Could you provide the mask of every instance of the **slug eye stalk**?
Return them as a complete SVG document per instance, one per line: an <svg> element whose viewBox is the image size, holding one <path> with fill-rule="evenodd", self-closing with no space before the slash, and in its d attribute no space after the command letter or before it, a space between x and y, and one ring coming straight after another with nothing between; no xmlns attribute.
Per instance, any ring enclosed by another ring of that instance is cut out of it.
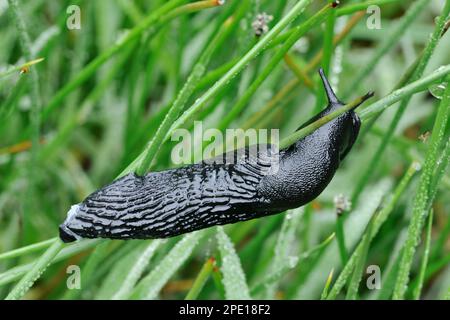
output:
<svg viewBox="0 0 450 320"><path fill-rule="evenodd" d="M322 81L324 88L329 104L338 104L343 105L343 103L338 99L333 90L326 76L325 76L323 68L319 68L319 70L318 71Z"/></svg>

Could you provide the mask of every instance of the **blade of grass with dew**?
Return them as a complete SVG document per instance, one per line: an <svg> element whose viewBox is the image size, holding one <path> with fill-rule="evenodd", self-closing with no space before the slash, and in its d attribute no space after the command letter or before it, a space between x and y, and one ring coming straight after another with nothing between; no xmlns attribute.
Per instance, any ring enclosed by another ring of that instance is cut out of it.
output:
<svg viewBox="0 0 450 320"><path fill-rule="evenodd" d="M359 113L361 120L364 121L376 115L387 108L391 105L414 93L426 90L430 84L437 82L441 80L450 73L450 65L446 65L438 68L434 71L428 75L403 87L392 92L388 95L374 103L362 109Z"/></svg>
<svg viewBox="0 0 450 320"><path fill-rule="evenodd" d="M421 294L428 262L430 250L431 236L432 231L433 215L433 210L431 210L429 214L427 227L426 232L426 238L424 247L424 251L421 263L418 279L417 285L415 287L413 291L413 298L416 300L420 299Z"/></svg>
<svg viewBox="0 0 450 320"><path fill-rule="evenodd" d="M337 214L336 217L336 224L335 229L338 246L340 258L342 266L343 266L347 263L348 259L348 252L347 247L345 242L344 223L345 215L344 217L345 212L341 213L343 214Z"/></svg>
<svg viewBox="0 0 450 320"><path fill-rule="evenodd" d="M143 115L145 108L145 104L150 95L150 89L155 85L150 82L149 72L144 73L144 82L142 92L137 99L139 101L133 104L133 99L136 100L134 90L130 90L129 101L129 106L136 106L133 108L128 108L127 123L127 136L133 135L135 124ZM233 19L230 16L237 6L237 2L232 2L221 10L219 15L214 20L216 25L212 31L212 40L210 35L208 42L206 40L206 46L211 46L210 42L214 42L220 35L218 34L230 33L229 23L225 23L226 18L230 18L229 22ZM221 6L223 4L215 0L206 0L189 3L179 8L174 10L172 14L163 19L170 20L182 13L198 11L213 7ZM130 84L131 88L138 86L143 82L138 80L141 73L141 63L134 63L133 66L133 80ZM152 55L145 70L150 70L154 69L158 59L158 55ZM138 57L143 61L148 54L148 50L147 46L140 46ZM169 79L169 83L175 84L184 79L176 80L179 78L174 76L173 80ZM185 83L182 91L188 88L192 89L191 84ZM179 43L178 45L182 46L184 37L180 35ZM248 5L248 0L241 2L241 7ZM145 42L150 43L153 39L147 36ZM204 49L199 52L207 53L208 49ZM181 56L183 50L176 50ZM179 60L180 56L173 58L173 60ZM185 19L180 19L181 23L184 23ZM181 63L177 62L177 70ZM185 32L184 27L178 26ZM180 69L173 73L180 73ZM191 80L190 75L186 79ZM185 94L188 98L191 95ZM177 95L176 100L180 101ZM164 41L159 41L160 45ZM169 104L174 107L173 103ZM233 21L231 24L235 24ZM164 39L162 36L160 39Z"/></svg>
<svg viewBox="0 0 450 320"><path fill-rule="evenodd" d="M54 259L50 258L49 262L50 264L58 262L68 258L76 254L93 247L103 240L98 239L93 240L85 240L70 246L67 246L58 253ZM21 265L0 274L0 286L11 282L16 280L25 275L31 272L35 263L29 263L27 264ZM51 245L44 254L47 257L44 259L49 259L50 254L46 253L49 251L53 251L55 244L60 240L57 238L52 238L53 241ZM28 277L31 279L33 277ZM36 261L39 262L40 260Z"/></svg>
<svg viewBox="0 0 450 320"><path fill-rule="evenodd" d="M450 161L450 139L447 139L446 144L442 143L439 147L439 149L443 149L442 153L437 156L437 165L434 171L430 185L429 192L429 199L427 205L427 210L431 210L433 203L433 201L439 188L439 185L444 176L447 171L447 167ZM446 140L444 139L443 143Z"/></svg>
<svg viewBox="0 0 450 320"><path fill-rule="evenodd" d="M409 276L412 265L413 259L427 213L426 208L428 202L433 199L430 199L429 190L439 150L439 146L442 145L442 140L446 138L445 130L448 123L449 115L450 95L450 86L447 82L447 86L437 112L430 140L430 144L428 149L419 183L413 202L412 214L408 230L408 236L405 243L405 247L400 264L399 273L393 295L393 299L403 299L406 292L409 280Z"/></svg>
<svg viewBox="0 0 450 320"><path fill-rule="evenodd" d="M93 275L97 269L101 262L103 262L109 253L110 247L110 242L102 242L97 246L89 256L85 264L82 268L83 272L82 277L82 286L85 290L88 288L91 281L92 281ZM82 290L67 290L63 298L65 300L70 300L77 299L82 292L79 292Z"/></svg>
<svg viewBox="0 0 450 320"><path fill-rule="evenodd" d="M420 167L417 162L413 162L408 169L394 191L392 197L387 204L381 209L374 222L373 230L371 232L370 238L373 239L389 216L397 204L397 203L414 175ZM328 299L336 299L338 295L344 286L346 284L354 269L357 261L358 256L362 253L363 247L361 243L356 248L345 266L340 273L327 298Z"/></svg>
<svg viewBox="0 0 450 320"><path fill-rule="evenodd" d="M26 255L48 248L54 241L54 239L51 239L47 240L30 245L26 246L0 254L0 260L2 260L14 258Z"/></svg>
<svg viewBox="0 0 450 320"><path fill-rule="evenodd" d="M404 250L399 250L396 255L392 255L394 258L391 267L385 270L385 275L383 276L381 288L377 293L374 298L377 300L387 300L391 298L392 294L395 284L398 273L400 262L401 256Z"/></svg>
<svg viewBox="0 0 450 320"><path fill-rule="evenodd" d="M185 298L185 300L193 300L197 299L197 298L211 274L212 273L215 266L215 259L211 257L205 262L197 276L191 288Z"/></svg>
<svg viewBox="0 0 450 320"><path fill-rule="evenodd" d="M314 256L320 256L323 252L326 247L331 243L335 236L334 232L321 243L307 251L303 253L296 259L287 264L283 265L281 269L275 271L269 274L251 288L250 295L255 295L259 293L264 290L266 286L277 282L290 271L297 266Z"/></svg>
<svg viewBox="0 0 450 320"><path fill-rule="evenodd" d="M377 213L375 213L371 220L370 220L366 231L362 238L360 254L356 258L354 270L348 286L348 292L347 290L346 300L356 300L357 298L359 286L364 272L364 266L367 259L369 249L371 241L372 230Z"/></svg>
<svg viewBox="0 0 450 320"><path fill-rule="evenodd" d="M127 298L131 294L134 287L145 270L155 252L162 243L162 240L154 240L149 244L131 267L124 280L122 284L115 294L112 297L113 300L118 300Z"/></svg>
<svg viewBox="0 0 450 320"><path fill-rule="evenodd" d="M100 299L104 300L109 299L113 300L126 299L132 291L134 286L141 276L161 242L158 240L143 243L135 240L133 248L127 251L125 255L118 260L109 271L105 279L96 294L95 299Z"/></svg>
<svg viewBox="0 0 450 320"><path fill-rule="evenodd" d="M416 60L411 64L409 66L405 72L402 75L400 79L396 84L392 90L396 90L406 85L419 64L419 63L423 56L424 52L423 50L422 53L416 57ZM367 124L360 129L362 129L360 134L362 138L363 137L370 131L378 119L382 114L382 112L380 112L375 116L373 116Z"/></svg>
<svg viewBox="0 0 450 320"><path fill-rule="evenodd" d="M268 268L268 274L272 273L282 269L287 266L291 268L297 264L298 258L297 256L291 254L292 246L295 241L295 234L301 219L301 215L303 215L304 209L300 208L298 209L290 210L285 214L281 228L278 235L274 250L274 256ZM272 284L273 285L266 285L264 296L267 299L273 299L275 295L276 285Z"/></svg>
<svg viewBox="0 0 450 320"><path fill-rule="evenodd" d="M221 273L218 267L217 266L213 268L212 276L215 287L221 299L224 300L225 298L225 289L223 283L223 278Z"/></svg>
<svg viewBox="0 0 450 320"><path fill-rule="evenodd" d="M95 248L94 252L89 257L84 270L90 272L90 273L85 272L85 285L87 297L94 298L96 291L97 284L107 277L109 272L114 269L115 265L121 262L123 257L136 248L139 242L138 240L131 240L126 242L116 241L105 241ZM103 245L108 246L107 255L102 257L103 252L98 252L98 247L102 247ZM97 255L97 258L91 259L93 255ZM93 268L90 270L86 268Z"/></svg>
<svg viewBox="0 0 450 320"><path fill-rule="evenodd" d="M130 296L131 299L143 299L148 300L155 299L162 288L173 275L190 256L192 252L200 240L205 235L205 231L198 231L187 235L182 238L153 270L137 284Z"/></svg>
<svg viewBox="0 0 450 320"><path fill-rule="evenodd" d="M231 241L224 231L222 227L217 227L217 231L216 235L221 258L221 265L220 269L222 273L223 277L222 281L225 289L225 296L227 300L247 300L251 299L245 275L242 269L242 265Z"/></svg>
<svg viewBox="0 0 450 320"><path fill-rule="evenodd" d="M49 248L33 265L31 269L16 285L9 293L5 300L17 300L23 297L35 282L45 270L61 249L63 244L58 238Z"/></svg>
<svg viewBox="0 0 450 320"><path fill-rule="evenodd" d="M99 300L110 300L124 282L127 275L130 271L135 263L143 253L145 249L145 243L137 243L132 249L123 256L121 258L106 275L99 288L96 292L94 299Z"/></svg>

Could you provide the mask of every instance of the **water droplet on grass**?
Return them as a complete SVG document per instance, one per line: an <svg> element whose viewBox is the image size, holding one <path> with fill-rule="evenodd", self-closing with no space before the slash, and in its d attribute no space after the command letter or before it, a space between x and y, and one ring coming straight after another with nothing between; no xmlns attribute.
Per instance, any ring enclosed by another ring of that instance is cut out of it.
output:
<svg viewBox="0 0 450 320"><path fill-rule="evenodd" d="M434 97L438 99L442 99L444 93L446 89L447 84L445 83L440 83L438 84L434 84L429 87L429 91Z"/></svg>

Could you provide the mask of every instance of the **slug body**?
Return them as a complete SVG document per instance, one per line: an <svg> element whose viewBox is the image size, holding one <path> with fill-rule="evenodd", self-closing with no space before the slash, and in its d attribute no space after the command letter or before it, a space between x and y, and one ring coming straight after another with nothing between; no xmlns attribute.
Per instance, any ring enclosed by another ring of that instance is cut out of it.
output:
<svg viewBox="0 0 450 320"><path fill-rule="evenodd" d="M67 243L82 238L144 239L170 237L216 225L228 224L274 214L304 205L318 196L326 187L333 177L340 163L350 150L358 136L360 121L356 113L350 110L319 128L309 135L276 154L270 146L256 152L250 157L247 152L234 163L199 163L179 168L138 176L132 173L117 180L88 196L82 203L72 206L65 221L60 227L60 238ZM335 95L321 69L320 72L329 102L327 108L305 123L301 128L343 106ZM272 170L276 164L278 170Z"/></svg>

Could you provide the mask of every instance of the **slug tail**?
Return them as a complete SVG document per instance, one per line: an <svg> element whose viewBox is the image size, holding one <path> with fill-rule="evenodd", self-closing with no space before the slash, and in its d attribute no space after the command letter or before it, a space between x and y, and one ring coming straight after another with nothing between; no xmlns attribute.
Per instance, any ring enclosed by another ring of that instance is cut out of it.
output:
<svg viewBox="0 0 450 320"><path fill-rule="evenodd" d="M321 67L319 70L319 72L320 76L323 83L324 88L326 93L329 104L333 104L331 105L338 104L342 104L336 96L327 78L324 73L324 71Z"/></svg>
<svg viewBox="0 0 450 320"><path fill-rule="evenodd" d="M66 225L62 224L59 227L59 234L60 238L64 243L68 243L73 242L81 238L69 229L68 229Z"/></svg>

